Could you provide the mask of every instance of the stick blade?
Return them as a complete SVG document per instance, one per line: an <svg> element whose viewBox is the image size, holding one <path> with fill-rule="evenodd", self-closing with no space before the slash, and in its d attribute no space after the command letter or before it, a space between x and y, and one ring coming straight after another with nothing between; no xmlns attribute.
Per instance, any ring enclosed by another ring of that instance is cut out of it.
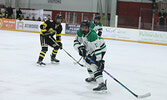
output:
<svg viewBox="0 0 167 100"><path fill-rule="evenodd" d="M140 99L145 98L151 96L151 93L147 93L143 95L139 95L136 97Z"/></svg>

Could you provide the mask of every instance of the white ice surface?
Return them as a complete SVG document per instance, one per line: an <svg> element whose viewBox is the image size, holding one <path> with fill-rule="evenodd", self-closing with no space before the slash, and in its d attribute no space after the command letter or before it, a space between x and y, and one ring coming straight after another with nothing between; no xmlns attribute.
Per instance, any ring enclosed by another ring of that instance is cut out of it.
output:
<svg viewBox="0 0 167 100"><path fill-rule="evenodd" d="M110 77L104 73L104 79L107 79L108 93L97 93L92 91L92 88L96 87L96 84L87 84L84 80L88 75L86 69L81 67L78 65L74 65L74 61L62 50L59 51L57 57L61 62L58 64L50 64L50 54L53 48L49 48L44 61L47 65L45 67L41 67L35 66L40 52L39 34L32 33L20 32L4 31L0 30L0 100L136 100L136 98L120 85ZM137 94L144 94L151 91L152 96L144 99L145 100L166 100L167 90L167 46L163 46L155 45L124 42L108 40L105 40L107 45L107 53L105 56L106 63L105 70L107 71L117 79ZM80 57L73 47L73 43L74 37L62 36L62 40L64 49L71 54L77 61Z"/></svg>

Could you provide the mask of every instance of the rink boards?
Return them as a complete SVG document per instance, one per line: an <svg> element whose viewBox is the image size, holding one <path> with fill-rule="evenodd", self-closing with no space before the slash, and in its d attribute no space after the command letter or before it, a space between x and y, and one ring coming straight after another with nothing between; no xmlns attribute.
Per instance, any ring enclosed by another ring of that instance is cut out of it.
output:
<svg viewBox="0 0 167 100"><path fill-rule="evenodd" d="M167 46L167 32L153 31L148 30L130 29L126 28L122 28L106 27L104 25L103 30L103 35L104 39L116 40L123 41L134 42L143 43L152 44L163 45ZM6 19L0 19L0 29L3 30L7 30L18 31L38 33L40 32L40 24L43 22L39 21L32 21L24 20ZM71 24L62 23L63 29L62 33L63 35L67 35L74 36L76 32L79 28L79 25L75 25Z"/></svg>

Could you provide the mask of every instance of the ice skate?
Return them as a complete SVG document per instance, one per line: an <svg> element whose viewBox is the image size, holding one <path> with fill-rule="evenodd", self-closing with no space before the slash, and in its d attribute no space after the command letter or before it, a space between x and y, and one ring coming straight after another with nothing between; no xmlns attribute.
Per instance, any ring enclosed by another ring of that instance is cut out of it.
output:
<svg viewBox="0 0 167 100"><path fill-rule="evenodd" d="M90 82L96 82L96 79L93 77L94 78L90 77L88 78L86 78L85 81L89 83Z"/></svg>
<svg viewBox="0 0 167 100"><path fill-rule="evenodd" d="M39 66L45 66L46 64L41 61L38 61L37 64Z"/></svg>
<svg viewBox="0 0 167 100"><path fill-rule="evenodd" d="M51 61L52 63L56 63L60 62L60 61L51 55Z"/></svg>
<svg viewBox="0 0 167 100"><path fill-rule="evenodd" d="M106 91L107 89L106 82L106 80L104 84L104 82L100 83L97 87L92 90L94 91Z"/></svg>

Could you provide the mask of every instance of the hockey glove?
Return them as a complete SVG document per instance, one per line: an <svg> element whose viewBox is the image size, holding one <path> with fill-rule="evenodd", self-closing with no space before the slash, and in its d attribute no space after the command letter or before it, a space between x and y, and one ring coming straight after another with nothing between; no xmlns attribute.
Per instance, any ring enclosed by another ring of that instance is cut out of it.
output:
<svg viewBox="0 0 167 100"><path fill-rule="evenodd" d="M103 60L99 60L101 61L96 61L95 65L96 64L98 66L97 71L98 71L102 72L104 68L104 65L105 61Z"/></svg>
<svg viewBox="0 0 167 100"><path fill-rule="evenodd" d="M85 57L86 55L86 51L84 46L80 46L78 49L79 53L80 56Z"/></svg>
<svg viewBox="0 0 167 100"><path fill-rule="evenodd" d="M94 63L90 61L89 58L93 60L94 62L96 59L96 57L93 53L92 57L90 54L88 54L85 60L88 64L92 64Z"/></svg>
<svg viewBox="0 0 167 100"><path fill-rule="evenodd" d="M90 54L86 57L85 61L89 64L93 64L92 63L88 58L92 58L90 55Z"/></svg>
<svg viewBox="0 0 167 100"><path fill-rule="evenodd" d="M63 43L59 42L57 43L60 49L62 49L62 44Z"/></svg>
<svg viewBox="0 0 167 100"><path fill-rule="evenodd" d="M100 30L98 33L98 36L101 36L102 34L102 32Z"/></svg>

